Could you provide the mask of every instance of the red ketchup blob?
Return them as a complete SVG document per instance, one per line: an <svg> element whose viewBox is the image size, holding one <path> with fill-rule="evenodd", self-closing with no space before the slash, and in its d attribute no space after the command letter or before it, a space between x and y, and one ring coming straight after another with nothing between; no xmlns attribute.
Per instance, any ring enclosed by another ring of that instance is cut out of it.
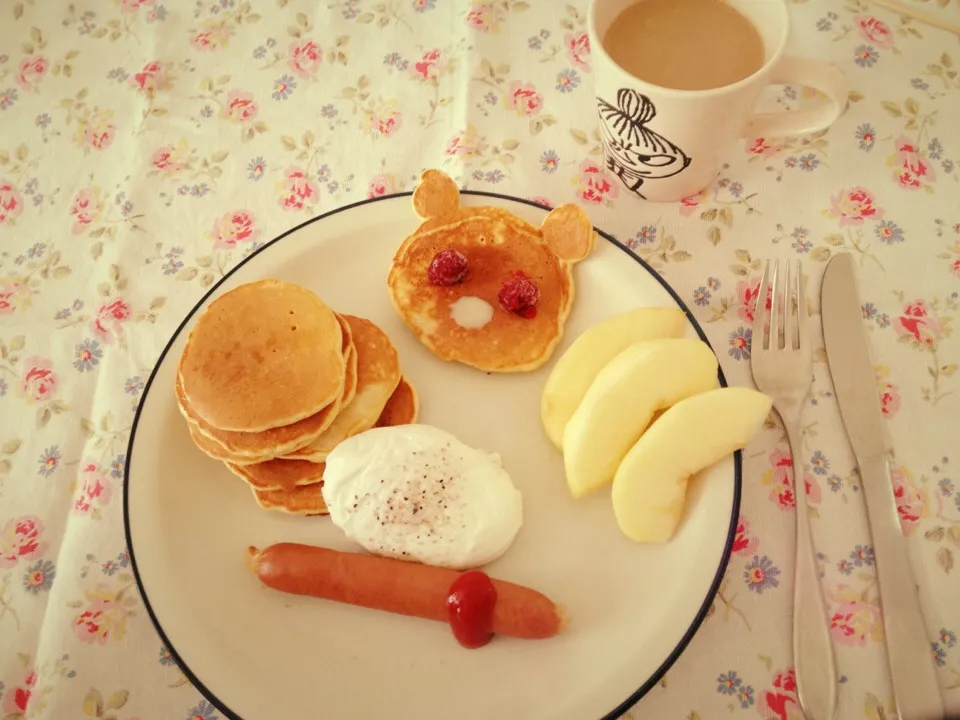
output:
<svg viewBox="0 0 960 720"><path fill-rule="evenodd" d="M450 587L447 600L448 620L456 640L465 648L478 648L488 643L492 637L493 613L497 598L496 589L489 577L481 571L473 570L460 574Z"/></svg>

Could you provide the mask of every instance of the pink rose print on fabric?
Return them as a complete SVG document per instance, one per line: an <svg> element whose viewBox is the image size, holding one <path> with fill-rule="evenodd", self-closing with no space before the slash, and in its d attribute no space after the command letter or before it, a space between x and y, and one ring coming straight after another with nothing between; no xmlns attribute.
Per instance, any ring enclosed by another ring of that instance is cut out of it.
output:
<svg viewBox="0 0 960 720"><path fill-rule="evenodd" d="M874 17L870 16L860 16L853 19L861 36L879 49L891 49L894 44L894 36L888 25Z"/></svg>
<svg viewBox="0 0 960 720"><path fill-rule="evenodd" d="M239 243L255 241L260 232L256 227L252 213L246 210L237 210L223 215L215 220L213 228L214 248L221 250L231 250Z"/></svg>
<svg viewBox="0 0 960 720"><path fill-rule="evenodd" d="M88 118L78 126L78 146L104 150L111 145L115 137L117 127L113 120L113 111L100 109L91 112Z"/></svg>
<svg viewBox="0 0 960 720"><path fill-rule="evenodd" d="M906 537L912 534L919 525L921 520L930 515L930 507L928 495L924 489L916 485L912 475L906 467L891 467L891 479L902 532Z"/></svg>
<svg viewBox="0 0 960 720"><path fill-rule="evenodd" d="M469 27L480 32L488 32L496 28L498 24L496 14L492 5L488 3L471 5L466 17L466 22Z"/></svg>
<svg viewBox="0 0 960 720"><path fill-rule="evenodd" d="M250 93L239 90L231 90L227 95L227 100L221 111L221 117L228 119L235 124L244 124L250 122L257 116L258 110L258 106Z"/></svg>
<svg viewBox="0 0 960 720"><path fill-rule="evenodd" d="M507 96L507 106L515 111L519 116L534 116L539 114L542 108L543 103L543 99L532 84L515 81L510 84Z"/></svg>
<svg viewBox="0 0 960 720"><path fill-rule="evenodd" d="M24 398L30 403L41 402L51 399L55 394L59 383L57 375L53 370L51 361L35 356L24 358L21 391Z"/></svg>
<svg viewBox="0 0 960 720"><path fill-rule="evenodd" d="M895 167L893 177L902 188L913 190L919 189L925 185L936 180L936 173L932 165L920 152L909 138L902 136L895 141L895 154L887 158L889 163Z"/></svg>
<svg viewBox="0 0 960 720"><path fill-rule="evenodd" d="M36 55L26 56L21 62L17 74L17 84L23 89L28 91L34 89L46 73L49 67L49 63L44 57Z"/></svg>
<svg viewBox="0 0 960 720"><path fill-rule="evenodd" d="M469 126L466 130L452 137L445 147L445 154L449 156L459 157L465 159L472 158L479 152L480 146L480 139L477 131L473 126Z"/></svg>
<svg viewBox="0 0 960 720"><path fill-rule="evenodd" d="M105 583L99 583L94 590L86 591L87 607L74 618L73 625L75 633L80 641L89 644L105 645L109 640L121 640L126 634L127 619L131 611L123 604L121 595L113 591Z"/></svg>
<svg viewBox="0 0 960 720"><path fill-rule="evenodd" d="M901 400L898 387L887 380L888 370L885 368L878 368L877 373L877 380L881 403L881 408L883 416L887 418L892 418L899 411L901 404Z"/></svg>
<svg viewBox="0 0 960 720"><path fill-rule="evenodd" d="M831 197L831 208L824 213L830 218L837 219L840 226L858 226L863 224L865 220L879 220L883 218L885 211L876 207L874 197L869 191L862 187L855 187L847 190L842 190L837 194Z"/></svg>
<svg viewBox="0 0 960 720"><path fill-rule="evenodd" d="M390 174L380 174L372 178L368 186L367 197L374 198L393 193L397 191L396 182L394 176Z"/></svg>
<svg viewBox="0 0 960 720"><path fill-rule="evenodd" d="M97 150L104 150L111 146L116 134L117 127L113 120L114 115L112 110L100 109L93 109L87 117L77 123L75 138L76 146L87 151L91 148Z"/></svg>
<svg viewBox="0 0 960 720"><path fill-rule="evenodd" d="M377 136L389 137L396 133L402 125L402 115L396 106L396 101L390 101L382 104L374 110L366 114L364 122L364 129Z"/></svg>
<svg viewBox="0 0 960 720"><path fill-rule="evenodd" d="M122 297L111 302L100 306L91 321L91 329L96 336L106 344L110 344L123 337L123 325L131 316L131 311L126 301Z"/></svg>
<svg viewBox="0 0 960 720"><path fill-rule="evenodd" d="M14 720L25 717L30 706L30 702L37 680L37 672L31 668L25 675L20 683L7 688L3 696L2 710L5 719L10 717Z"/></svg>
<svg viewBox="0 0 960 720"><path fill-rule="evenodd" d="M47 543L41 540L41 536L44 530L44 525L37 516L28 515L12 519L6 522L0 530L0 569L10 568L15 566L20 560L29 561L39 558L47 550Z"/></svg>
<svg viewBox="0 0 960 720"><path fill-rule="evenodd" d="M187 163L183 157L183 154L176 145L167 145L157 149L151 156L150 162L160 175L166 177L171 177L176 175L187 167Z"/></svg>
<svg viewBox="0 0 960 720"><path fill-rule="evenodd" d="M564 42L566 53L568 58L575 67L586 71L590 71L590 46L589 35L585 32L567 33L564 38Z"/></svg>
<svg viewBox="0 0 960 720"><path fill-rule="evenodd" d="M759 292L762 279L759 275L746 280L738 282L736 290L737 298L740 304L738 310L738 316L744 321L750 323L754 321ZM769 310L771 308L772 292L772 287L767 295L765 308Z"/></svg>
<svg viewBox="0 0 960 720"><path fill-rule="evenodd" d="M608 179L603 170L597 163L588 159L581 164L579 195L586 202L596 204L603 204L617 197L619 193L619 186Z"/></svg>
<svg viewBox="0 0 960 720"><path fill-rule="evenodd" d="M157 0L120 0L121 11L125 13L135 13L141 8L147 6L153 6Z"/></svg>
<svg viewBox="0 0 960 720"><path fill-rule="evenodd" d="M23 197L10 180L4 180L0 182L0 225L11 222L22 213L23 207Z"/></svg>
<svg viewBox="0 0 960 720"><path fill-rule="evenodd" d="M94 222L101 216L103 209L103 195L101 190L97 185L80 190L76 195L71 206L70 214L73 218L73 224L71 230L73 234L81 234Z"/></svg>
<svg viewBox="0 0 960 720"><path fill-rule="evenodd" d="M773 155L780 151L783 147L782 145L774 142L766 138L760 137L746 141L745 148L747 154L753 157L763 157Z"/></svg>
<svg viewBox="0 0 960 720"><path fill-rule="evenodd" d="M830 620L831 634L835 642L850 647L864 647L869 642L882 642L884 637L880 609L878 605L863 598L862 592L841 583L831 595L832 603Z"/></svg>
<svg viewBox="0 0 960 720"><path fill-rule="evenodd" d="M680 202L679 213L684 217L689 217L712 198L712 192L710 188L707 188L697 194L683 198Z"/></svg>
<svg viewBox="0 0 960 720"><path fill-rule="evenodd" d="M109 504L112 493L110 484L106 475L100 471L96 463L91 460L86 460L83 464L81 475L81 481L79 490L73 506L74 512L81 515L94 514L101 508Z"/></svg>
<svg viewBox="0 0 960 720"><path fill-rule="evenodd" d="M26 306L31 292L27 286L19 282L11 282L0 286L0 316L5 315L11 315L19 309Z"/></svg>
<svg viewBox="0 0 960 720"><path fill-rule="evenodd" d="M434 80L438 79L446 66L446 62L442 60L442 51L439 49L433 49L424 53L420 61L415 63L412 71L414 75L425 80Z"/></svg>
<svg viewBox="0 0 960 720"><path fill-rule="evenodd" d="M151 97L159 90L168 88L170 84L170 80L162 62L157 60L145 64L140 72L136 73L131 81L141 92Z"/></svg>
<svg viewBox="0 0 960 720"><path fill-rule="evenodd" d="M547 208L551 209L555 206L550 199L542 196L533 196L526 198L529 200L537 204Z"/></svg>
<svg viewBox="0 0 960 720"><path fill-rule="evenodd" d="M213 21L209 21L204 23L200 30L196 33L191 42L193 47L200 52L213 51L228 44L230 37L230 31L223 24Z"/></svg>
<svg viewBox="0 0 960 720"><path fill-rule="evenodd" d="M291 167L286 170L285 178L279 185L281 196L279 200L280 205L286 210L301 210L310 205L314 205L319 199L319 189L316 182L303 169L296 167Z"/></svg>
<svg viewBox="0 0 960 720"><path fill-rule="evenodd" d="M290 47L289 67L302 78L308 78L316 73L322 61L323 55L321 47L311 40L297 40Z"/></svg>
<svg viewBox="0 0 960 720"><path fill-rule="evenodd" d="M898 335L912 338L922 345L933 345L940 340L943 328L942 321L929 313L929 308L922 299L905 304L901 313L894 321L894 330Z"/></svg>
<svg viewBox="0 0 960 720"><path fill-rule="evenodd" d="M960 258L959 260L954 261L951 267L951 271L956 277L960 278Z"/></svg>
<svg viewBox="0 0 960 720"><path fill-rule="evenodd" d="M795 672L792 667L774 674L773 688L762 693L758 707L759 714L763 720L794 720L802 716L798 699Z"/></svg>
<svg viewBox="0 0 960 720"><path fill-rule="evenodd" d="M770 501L778 505L783 510L794 509L796 501L794 485L794 468L791 454L784 449L776 448L770 453L771 468L765 472L762 478L763 483L772 487L769 496ZM805 474L804 482L808 505L815 508L821 503L822 497L821 489L815 478Z"/></svg>
<svg viewBox="0 0 960 720"><path fill-rule="evenodd" d="M746 556L753 555L759 546L759 539L752 535L750 531L750 524L746 517L741 514L738 521L732 552Z"/></svg>

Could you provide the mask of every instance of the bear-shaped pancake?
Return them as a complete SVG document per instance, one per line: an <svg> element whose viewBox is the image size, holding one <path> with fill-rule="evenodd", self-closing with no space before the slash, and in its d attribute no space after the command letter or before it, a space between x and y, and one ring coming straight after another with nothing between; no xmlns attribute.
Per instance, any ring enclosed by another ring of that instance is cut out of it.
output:
<svg viewBox="0 0 960 720"><path fill-rule="evenodd" d="M503 209L491 207L461 207L459 189L449 176L438 170L425 170L413 195L414 210L425 221L401 244L393 259L387 282L394 308L415 335L435 356L448 361L456 361L490 372L532 371L547 362L560 340L574 297L573 265L586 257L594 246L596 237L587 214L578 206L569 203L551 210L539 228Z"/></svg>

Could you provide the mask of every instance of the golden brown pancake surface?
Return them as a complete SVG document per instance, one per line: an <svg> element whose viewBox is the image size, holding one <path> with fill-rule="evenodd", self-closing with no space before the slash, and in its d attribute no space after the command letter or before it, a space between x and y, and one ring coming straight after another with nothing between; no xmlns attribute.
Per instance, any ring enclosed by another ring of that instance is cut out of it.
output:
<svg viewBox="0 0 960 720"><path fill-rule="evenodd" d="M325 466L323 463L315 463L303 460L288 460L279 458L251 465L238 465L230 462L225 463L230 470L245 480L254 490L291 490L297 487L318 483L322 480Z"/></svg>
<svg viewBox="0 0 960 720"><path fill-rule="evenodd" d="M180 359L179 374L184 392L194 413L210 426L226 431L255 432L292 424L316 414L339 398L343 390L344 356L342 349L342 331L336 315L315 294L304 288L277 280L262 280L237 287L214 300L197 321Z"/></svg>
<svg viewBox="0 0 960 720"><path fill-rule="evenodd" d="M357 354L357 372L356 393L351 403L341 409L339 414L326 431L301 448L284 455L289 458L307 458L320 462L341 442L351 436L370 428L379 416L400 381L400 369L399 360L395 347L383 331L369 320L347 315L343 315L350 325Z"/></svg>
<svg viewBox="0 0 960 720"><path fill-rule="evenodd" d="M460 191L450 177L438 170L425 170L413 195L414 211L424 219L418 229L403 241L394 256L387 281L394 307L418 339L441 359L456 361L488 371L511 372L533 370L546 362L558 344L575 295L572 266L590 254L597 237L584 210L573 204L560 205L548 214L539 228L500 207L460 207ZM514 313L499 304L501 287L520 274L535 282L540 292L535 315ZM468 259L465 278L453 285L432 285L427 270L436 255L445 250L456 250ZM465 327L454 320L450 309L460 298L477 298L493 308L493 319L482 327Z"/></svg>
<svg viewBox="0 0 960 720"><path fill-rule="evenodd" d="M406 378L402 377L397 387L391 396L376 422L375 427L395 426L415 423L418 415L419 407L418 397L415 389Z"/></svg>
<svg viewBox="0 0 960 720"><path fill-rule="evenodd" d="M542 240L523 231L511 222L476 214L457 223L415 236L392 266L388 279L394 305L414 334L442 359L455 360L489 371L512 371L542 364L559 340L569 307L567 298L572 286L572 275ZM538 286L540 294L535 317L526 318L501 308L498 297L501 287L520 271ZM468 270L462 282L449 286L436 286L429 282L428 268L436 254L445 249L456 249L467 258ZM451 316L451 306L462 297L476 297L488 303L494 311L491 321L479 329L461 327Z"/></svg>
<svg viewBox="0 0 960 720"><path fill-rule="evenodd" d="M220 430L207 423L196 414L178 378L176 384L177 399L182 415L204 436L220 445L227 456L261 460L290 452L310 442L324 432L335 420L340 410L340 397L317 413L292 424L258 432L237 432ZM341 378L341 394L343 390L344 379Z"/></svg>

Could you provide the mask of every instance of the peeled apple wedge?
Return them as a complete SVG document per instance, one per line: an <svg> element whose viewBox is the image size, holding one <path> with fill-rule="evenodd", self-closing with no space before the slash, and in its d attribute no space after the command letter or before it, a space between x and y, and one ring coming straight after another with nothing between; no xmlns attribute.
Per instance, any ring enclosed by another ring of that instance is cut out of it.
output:
<svg viewBox="0 0 960 720"><path fill-rule="evenodd" d="M771 399L762 393L746 388L720 388L685 399L663 413L629 451L615 474L612 489L613 508L620 529L628 537L638 542L653 543L666 542L673 536L681 520L689 477L749 443L761 427L771 408Z"/></svg>
<svg viewBox="0 0 960 720"><path fill-rule="evenodd" d="M683 338L638 341L621 352L600 371L565 427L563 445L565 472L569 488L574 497L580 497L599 488L612 480L622 459L648 426L656 412L688 397L717 387L717 358L709 347L699 340Z"/></svg>
<svg viewBox="0 0 960 720"><path fill-rule="evenodd" d="M622 313L600 322L579 335L557 362L547 380L542 394L541 419L548 436L558 449L562 449L564 429L600 370L619 353L635 342L661 338L678 338L682 336L686 325L684 313L677 308L659 307L644 307Z"/></svg>

